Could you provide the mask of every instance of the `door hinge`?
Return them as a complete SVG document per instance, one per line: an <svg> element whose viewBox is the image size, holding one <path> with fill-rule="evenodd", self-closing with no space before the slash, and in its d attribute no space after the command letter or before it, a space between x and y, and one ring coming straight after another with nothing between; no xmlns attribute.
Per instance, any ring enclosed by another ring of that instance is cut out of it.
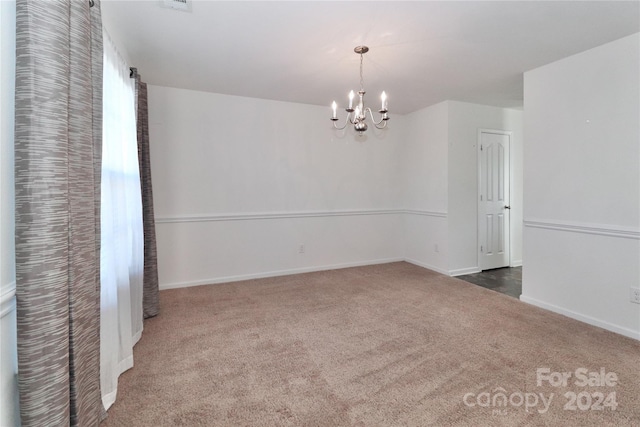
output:
<svg viewBox="0 0 640 427"><path fill-rule="evenodd" d="M483 247L481 244L481 248L480 249L482 253L483 251Z"/></svg>
<svg viewBox="0 0 640 427"><path fill-rule="evenodd" d="M480 145L480 150L483 151L483 145Z"/></svg>
<svg viewBox="0 0 640 427"><path fill-rule="evenodd" d="M483 197L484 196L480 195L480 201L483 201Z"/></svg>

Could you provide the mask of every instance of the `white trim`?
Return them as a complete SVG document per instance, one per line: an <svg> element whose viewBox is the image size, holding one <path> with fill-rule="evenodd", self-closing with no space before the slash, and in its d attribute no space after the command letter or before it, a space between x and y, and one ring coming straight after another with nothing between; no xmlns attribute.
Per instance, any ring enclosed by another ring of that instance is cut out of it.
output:
<svg viewBox="0 0 640 427"><path fill-rule="evenodd" d="M604 224L593 224L568 221L547 220L539 219L530 219L523 221L525 227L534 228L545 229L557 231L573 232L583 234L601 235L602 236L640 240L640 229L636 228Z"/></svg>
<svg viewBox="0 0 640 427"><path fill-rule="evenodd" d="M617 333L633 339L640 340L640 330L634 330L620 326L588 316L551 304L529 297L522 295L520 297L520 301L572 318L579 321Z"/></svg>
<svg viewBox="0 0 640 427"><path fill-rule="evenodd" d="M321 211L264 212L250 213L203 214L199 215L180 215L168 217L156 217L155 224L200 222L225 221L260 220L282 219L297 218L313 218L324 217L347 216L382 215L405 214L428 216L446 218L448 213L444 212L420 210L412 209L365 209L361 210Z"/></svg>
<svg viewBox="0 0 640 427"><path fill-rule="evenodd" d="M351 216L374 215L385 215L402 213L402 211L389 209L371 209L367 210L320 211L276 212L240 213L214 214L192 215L182 215L170 217L160 217L155 220L156 224L171 223L198 222L223 221L258 220L297 218L329 217L334 216Z"/></svg>
<svg viewBox="0 0 640 427"><path fill-rule="evenodd" d="M447 273L451 276L457 276L471 274L477 273L481 272L480 268L476 267L469 267L467 268L466 268L451 270Z"/></svg>
<svg viewBox="0 0 640 427"><path fill-rule="evenodd" d="M412 259L406 258L405 257L404 261L411 264L437 272L445 275L449 275L449 272L445 270L435 266Z"/></svg>
<svg viewBox="0 0 640 427"><path fill-rule="evenodd" d="M523 264L522 260L512 260L510 267L521 267Z"/></svg>
<svg viewBox="0 0 640 427"><path fill-rule="evenodd" d="M398 211L400 213L414 215L427 216L443 218L447 218L447 212L431 211L412 209L406 209ZM430 267L425 267L428 268Z"/></svg>
<svg viewBox="0 0 640 427"><path fill-rule="evenodd" d="M256 279L282 276L330 270L355 267L390 263L395 262L405 262L440 273L440 274L449 275L448 271L416 260L405 258L388 258L369 261L345 263L322 266L291 269L266 272L222 277L194 281L165 284L160 284L159 289L163 290L216 284Z"/></svg>
<svg viewBox="0 0 640 427"><path fill-rule="evenodd" d="M289 275L329 270L346 268L405 261L403 258L387 258L368 261L353 262L329 265L298 268L263 272L230 276L225 276L186 282L180 282L164 284L159 285L160 290L180 288L205 285L240 281Z"/></svg>
<svg viewBox="0 0 640 427"><path fill-rule="evenodd" d="M16 292L16 282L11 282L0 294L0 318L2 318L11 312L16 309L16 300L15 296Z"/></svg>

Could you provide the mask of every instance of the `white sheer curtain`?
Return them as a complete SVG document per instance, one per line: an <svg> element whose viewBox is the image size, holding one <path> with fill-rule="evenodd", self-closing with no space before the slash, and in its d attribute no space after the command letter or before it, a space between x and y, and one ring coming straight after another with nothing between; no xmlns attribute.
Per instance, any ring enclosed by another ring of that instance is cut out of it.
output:
<svg viewBox="0 0 640 427"><path fill-rule="evenodd" d="M129 77L129 67L118 52L108 33L104 33L103 138L101 212L101 380L102 399L105 408L109 408L116 398L118 378L120 374L133 366L133 347L141 336L143 319L142 306L144 245L143 236L142 208L136 132L135 99L135 81Z"/></svg>

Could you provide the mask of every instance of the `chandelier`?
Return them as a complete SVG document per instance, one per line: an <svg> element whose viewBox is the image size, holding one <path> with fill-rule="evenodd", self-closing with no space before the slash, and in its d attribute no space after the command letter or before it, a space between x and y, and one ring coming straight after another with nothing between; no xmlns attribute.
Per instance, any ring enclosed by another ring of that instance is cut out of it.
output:
<svg viewBox="0 0 640 427"><path fill-rule="evenodd" d="M337 114L337 105L334 100L332 104L332 115L331 120L335 129L341 130L345 129L348 124L353 124L356 131L361 137L368 128L366 121L368 112L372 122L377 129L381 129L385 128L389 119L388 115L387 98L386 93L383 91L381 95L381 108L378 112L382 115L376 123L371 108L364 106L364 97L365 93L363 81L363 55L369 51L368 46L358 46L354 48L354 52L360 55L360 89L358 93L359 98L357 104L354 109L354 99L355 95L353 89L349 94L349 101L348 108L344 109L348 113L344 125L340 127L337 124L338 119Z"/></svg>

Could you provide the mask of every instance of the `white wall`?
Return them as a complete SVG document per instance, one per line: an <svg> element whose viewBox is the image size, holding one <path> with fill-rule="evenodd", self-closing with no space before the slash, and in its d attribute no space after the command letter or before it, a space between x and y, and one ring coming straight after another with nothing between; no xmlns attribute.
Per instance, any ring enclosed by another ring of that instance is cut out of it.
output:
<svg viewBox="0 0 640 427"><path fill-rule="evenodd" d="M403 138L401 155L403 171L403 202L410 213L405 214L405 256L408 261L451 275L467 274L479 271L478 265L477 170L477 140L478 130L483 128L514 132L511 147L511 266L522 264L522 111L451 101L446 101L405 116L406 131Z"/></svg>
<svg viewBox="0 0 640 427"><path fill-rule="evenodd" d="M402 202L407 212L404 217L405 257L409 262L447 274L448 268L447 201L448 177L448 102L443 102L404 116L403 134L401 145L402 182L401 180Z"/></svg>
<svg viewBox="0 0 640 427"><path fill-rule="evenodd" d="M479 271L478 264L478 187L477 142L479 129L503 130L513 132L510 150L511 164L510 182L511 194L510 228L511 266L522 265L522 217L523 171L522 167L523 151L522 121L523 117L522 111L453 101L448 101L448 134L449 138L448 153L448 203L449 273L453 275L467 274Z"/></svg>
<svg viewBox="0 0 640 427"><path fill-rule="evenodd" d="M223 95L154 86L149 86L149 112L152 167L161 288L166 288L395 260L403 258L402 215L397 209L400 204L399 137L393 131L394 117L387 131L379 132L370 129L364 138L355 137L352 132L336 133L331 128L329 108ZM299 253L300 245L305 245L304 254Z"/></svg>
<svg viewBox="0 0 640 427"><path fill-rule="evenodd" d="M476 140L479 127L514 131L513 154L513 260L521 260L521 111L447 101L405 116L394 116L386 132L369 131L362 140L351 132L342 133L331 130L327 108L162 87L149 86L151 148L161 287L168 288L404 259L449 275L477 271L477 189Z"/></svg>
<svg viewBox="0 0 640 427"><path fill-rule="evenodd" d="M636 338L640 340L640 305L629 302L629 286L640 287L640 52L640 34L635 34L525 73L525 209L523 293L521 300Z"/></svg>
<svg viewBox="0 0 640 427"><path fill-rule="evenodd" d="M14 132L15 55L15 54L15 1L0 1L0 397L0 426L19 426L19 415L17 391L16 324L15 299L14 204L13 150Z"/></svg>

